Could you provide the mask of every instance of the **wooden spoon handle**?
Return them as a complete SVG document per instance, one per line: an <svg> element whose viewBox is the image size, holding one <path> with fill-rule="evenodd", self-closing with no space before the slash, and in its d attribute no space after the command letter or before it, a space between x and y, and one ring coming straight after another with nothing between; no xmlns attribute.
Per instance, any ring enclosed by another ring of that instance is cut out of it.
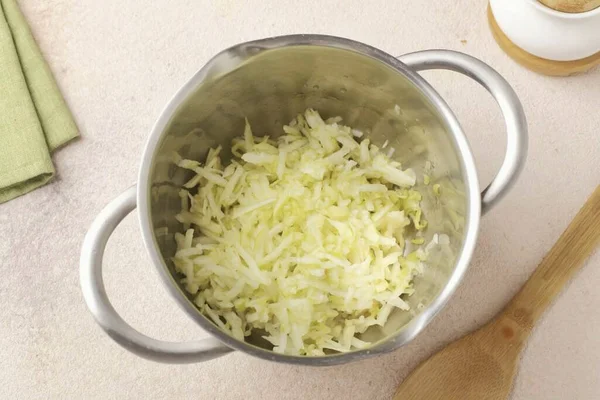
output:
<svg viewBox="0 0 600 400"><path fill-rule="evenodd" d="M509 304L502 315L513 320L526 330L530 330L561 289L580 268L584 261L597 246L600 241L600 186L598 186L561 236L520 291Z"/></svg>

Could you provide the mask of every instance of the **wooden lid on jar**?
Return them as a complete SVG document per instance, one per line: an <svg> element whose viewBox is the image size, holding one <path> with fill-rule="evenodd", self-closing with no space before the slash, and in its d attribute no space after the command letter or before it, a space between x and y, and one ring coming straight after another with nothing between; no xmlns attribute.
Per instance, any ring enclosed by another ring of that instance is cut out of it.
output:
<svg viewBox="0 0 600 400"><path fill-rule="evenodd" d="M592 10L596 8L600 7L600 0L537 0L546 6L555 10L563 12L572 13L580 13Z"/></svg>

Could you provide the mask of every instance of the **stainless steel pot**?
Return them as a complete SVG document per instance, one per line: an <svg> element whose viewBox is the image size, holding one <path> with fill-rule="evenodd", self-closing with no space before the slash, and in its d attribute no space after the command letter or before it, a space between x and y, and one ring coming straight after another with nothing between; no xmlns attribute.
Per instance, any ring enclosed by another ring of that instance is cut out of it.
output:
<svg viewBox="0 0 600 400"><path fill-rule="evenodd" d="M511 188L524 164L527 147L526 120L519 100L507 82L489 66L465 54L444 50L421 51L395 58L375 48L347 39L317 35L291 35L239 44L215 56L180 89L164 110L153 128L143 154L138 184L117 197L97 216L84 240L81 258L81 282L84 298L96 321L119 344L139 356L162 362L185 363L204 361L237 350L269 360L307 365L332 365L360 359L396 349L414 338L442 308L457 287L469 263L475 246L481 214L489 210ZM429 221L428 240L436 233L448 235L450 244L431 259L425 273L415 279L415 294L408 299L412 311L392 314L384 328L368 330L363 336L375 344L369 349L320 357L302 357L277 354L259 337L251 337L243 343L222 331L200 313L182 287L171 262L175 247L173 234L182 229L174 217L181 207L178 190L189 176L171 163L173 150L187 158L203 159L209 147L221 144L227 149L231 139L243 131L244 117L248 117L256 134L281 132L281 126L309 107L319 110L324 117L342 116L346 124L368 132L373 141L380 144L387 139L396 149L396 158L420 172L425 169L442 188L440 199L433 195L430 188L420 188L426 195L422 203ZM171 343L150 338L136 331L117 314L106 295L102 277L102 257L108 238L119 222L138 206L141 231L147 250L167 289L186 313L214 337L190 343ZM508 140L504 162L493 181L480 193L474 160L459 122L443 99L416 71L444 68L461 73L482 84L497 101L504 115Z"/></svg>

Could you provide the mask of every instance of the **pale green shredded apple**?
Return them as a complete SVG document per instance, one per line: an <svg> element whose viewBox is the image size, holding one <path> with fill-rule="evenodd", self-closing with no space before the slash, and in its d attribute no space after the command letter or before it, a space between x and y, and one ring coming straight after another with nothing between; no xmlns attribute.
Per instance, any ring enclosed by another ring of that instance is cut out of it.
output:
<svg viewBox="0 0 600 400"><path fill-rule="evenodd" d="M221 148L211 149L204 164L193 160L178 159L178 166L194 171L196 175L181 189L183 211L176 217L188 230L176 236L178 250L173 260L187 290L194 295L196 306L218 326L240 340L253 333L263 335L274 347L274 351L290 355L320 356L331 352L347 352L371 345L357 337L373 325L383 326L393 309L409 310L409 306L400 296L412 294L412 278L421 271L425 254L420 237L411 242L412 253L404 254L406 229L421 230L426 226L420 206L421 194L412 188L416 180L415 173L392 160L354 130L338 123L340 118L324 121L316 111L310 109L283 128L284 134L276 139L254 136L247 121L243 136L232 141L233 160L224 166L219 155Z"/></svg>

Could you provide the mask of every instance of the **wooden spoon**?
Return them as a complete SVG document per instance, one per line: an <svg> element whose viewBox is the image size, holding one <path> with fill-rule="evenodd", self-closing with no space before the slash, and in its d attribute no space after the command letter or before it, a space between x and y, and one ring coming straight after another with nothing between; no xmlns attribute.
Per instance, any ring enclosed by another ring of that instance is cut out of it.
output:
<svg viewBox="0 0 600 400"><path fill-rule="evenodd" d="M447 346L417 367L402 383L392 400L459 400L506 399L510 392L520 353L534 325L562 288L597 246L600 241L600 186L598 186L553 247L520 291L502 312L486 325Z"/></svg>

